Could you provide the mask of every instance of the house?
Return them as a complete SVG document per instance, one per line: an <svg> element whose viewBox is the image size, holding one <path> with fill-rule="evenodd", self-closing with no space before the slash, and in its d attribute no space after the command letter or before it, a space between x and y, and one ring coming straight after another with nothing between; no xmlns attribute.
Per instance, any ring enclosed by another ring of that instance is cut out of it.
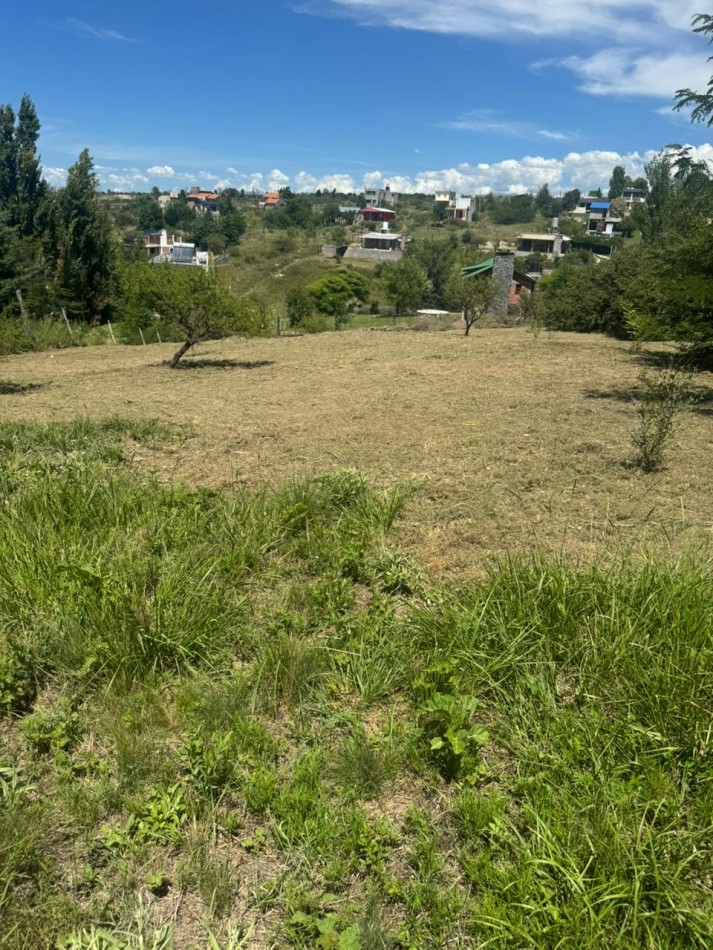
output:
<svg viewBox="0 0 713 950"><path fill-rule="evenodd" d="M571 239L555 230L551 232L539 233L524 233L517 236L515 255L524 256L535 253L543 254L552 260L568 252L571 246Z"/></svg>
<svg viewBox="0 0 713 950"><path fill-rule="evenodd" d="M209 267L209 254L205 252L196 251L195 244L191 243L182 242L180 243L174 243L169 252L152 256L151 261L152 264L169 264L174 266L187 267L202 267L207 270Z"/></svg>
<svg viewBox="0 0 713 950"><path fill-rule="evenodd" d="M364 234L361 239L362 247L366 249L373 249L391 252L396 251L400 252L404 250L405 244L405 240L402 235L393 233L387 230L389 225L385 225L385 229Z"/></svg>
<svg viewBox="0 0 713 950"><path fill-rule="evenodd" d="M264 200L261 204L262 207L271 208L279 206L280 202L280 196L279 192L275 191L276 192L270 192L266 194Z"/></svg>
<svg viewBox="0 0 713 950"><path fill-rule="evenodd" d="M630 212L633 206L639 204L645 204L647 197L647 190L639 188L629 187L623 190L622 197L626 204L627 212Z"/></svg>
<svg viewBox="0 0 713 950"><path fill-rule="evenodd" d="M618 229L617 227L622 220L622 215L612 211L611 203L606 201L597 201L591 203L587 214L586 229L589 234L597 234L603 237L612 237Z"/></svg>
<svg viewBox="0 0 713 950"><path fill-rule="evenodd" d="M173 190L167 194L162 194L158 196L157 201L162 210L165 210L170 204L173 200L178 199L179 195L178 191Z"/></svg>
<svg viewBox="0 0 713 950"><path fill-rule="evenodd" d="M398 200L398 195L391 191L390 187L387 183L384 188L366 189L364 193L366 205L367 207L380 208L386 207L394 209Z"/></svg>
<svg viewBox="0 0 713 950"><path fill-rule="evenodd" d="M437 203L443 203L449 205L455 201L457 193L454 191L438 191L435 193L434 202Z"/></svg>
<svg viewBox="0 0 713 950"><path fill-rule="evenodd" d="M360 248L354 245L347 247L342 255L346 258L366 260L395 262L401 259L406 244L409 239L400 234L393 233L389 229L388 222L384 222L380 230L366 233L362 235Z"/></svg>
<svg viewBox="0 0 713 950"><path fill-rule="evenodd" d="M447 214L452 220L470 223L473 219L476 209L476 198L471 196L457 194L447 207Z"/></svg>
<svg viewBox="0 0 713 950"><path fill-rule="evenodd" d="M515 270L515 255L510 251L496 251L493 256L477 265L462 268L460 272L462 277L488 277L493 280L496 286L495 293L489 309L490 313L503 317L508 316L508 306L520 306L520 292L523 288L529 293L534 292L536 287L536 279Z"/></svg>
<svg viewBox="0 0 713 950"><path fill-rule="evenodd" d="M362 219L364 223L388 222L394 220L396 216L395 211L389 208L377 207L367 207L359 210L359 215Z"/></svg>
<svg viewBox="0 0 713 950"><path fill-rule="evenodd" d="M197 212L202 213L210 212L214 214L219 214L218 201L220 196L215 192L207 191L194 186L190 190L186 197L188 206Z"/></svg>
<svg viewBox="0 0 713 950"><path fill-rule="evenodd" d="M586 217L590 210L592 203L604 201L601 196L593 195L581 195L577 204L570 214L574 217Z"/></svg>
<svg viewBox="0 0 713 950"><path fill-rule="evenodd" d="M151 258L156 256L169 254L174 246L181 243L181 239L180 235L170 234L164 229L144 232L144 240L147 256Z"/></svg>

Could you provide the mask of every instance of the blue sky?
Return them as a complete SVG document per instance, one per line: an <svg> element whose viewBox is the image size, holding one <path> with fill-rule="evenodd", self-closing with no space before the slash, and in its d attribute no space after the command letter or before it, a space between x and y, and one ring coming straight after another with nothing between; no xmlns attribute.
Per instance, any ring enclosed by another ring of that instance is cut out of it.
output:
<svg viewBox="0 0 713 950"><path fill-rule="evenodd" d="M1 98L16 105L24 91L34 97L43 127L41 149L47 178L58 183L83 146L91 150L104 188L119 190L201 186L273 187L358 189L388 181L398 190L522 191L548 182L553 190L605 183L618 161L638 175L650 153L673 141L691 143L700 157L713 160L710 131L669 112L674 91L683 85L704 88L713 69L705 40L690 33L691 16L701 8L700 0L357 0L218 0L206 8L180 0L171 3L23 0L4 10L0 49Z"/></svg>

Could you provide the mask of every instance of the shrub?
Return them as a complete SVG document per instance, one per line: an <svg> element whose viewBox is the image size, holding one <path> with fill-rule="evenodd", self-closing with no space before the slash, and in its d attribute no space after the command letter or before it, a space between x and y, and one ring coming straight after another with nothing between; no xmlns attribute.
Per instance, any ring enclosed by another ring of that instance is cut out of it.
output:
<svg viewBox="0 0 713 950"><path fill-rule="evenodd" d="M638 425L631 437L635 452L634 464L645 472L654 472L662 467L664 454L682 414L691 402L691 389L689 376L676 368L672 368L651 376L643 371L639 376L639 392L637 405Z"/></svg>

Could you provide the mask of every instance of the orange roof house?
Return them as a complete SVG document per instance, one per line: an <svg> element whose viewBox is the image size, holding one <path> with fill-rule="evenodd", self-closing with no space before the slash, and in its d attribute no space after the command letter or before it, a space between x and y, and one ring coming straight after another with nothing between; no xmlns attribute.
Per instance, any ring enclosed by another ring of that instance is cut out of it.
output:
<svg viewBox="0 0 713 950"><path fill-rule="evenodd" d="M194 185L186 196L187 204L196 211L203 212L210 211L214 213L218 213L218 203L219 197L216 192L204 190Z"/></svg>

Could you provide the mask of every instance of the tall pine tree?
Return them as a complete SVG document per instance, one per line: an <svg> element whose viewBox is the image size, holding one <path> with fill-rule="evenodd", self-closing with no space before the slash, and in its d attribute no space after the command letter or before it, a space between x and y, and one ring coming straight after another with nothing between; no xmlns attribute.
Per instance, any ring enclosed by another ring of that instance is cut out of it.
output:
<svg viewBox="0 0 713 950"><path fill-rule="evenodd" d="M97 178L89 151L84 149L75 164L69 168L66 185L56 194L55 209L59 234L59 245L56 263L56 289L59 302L77 318L88 321L101 318L108 301L112 275L113 245L108 217L100 205L97 195Z"/></svg>

